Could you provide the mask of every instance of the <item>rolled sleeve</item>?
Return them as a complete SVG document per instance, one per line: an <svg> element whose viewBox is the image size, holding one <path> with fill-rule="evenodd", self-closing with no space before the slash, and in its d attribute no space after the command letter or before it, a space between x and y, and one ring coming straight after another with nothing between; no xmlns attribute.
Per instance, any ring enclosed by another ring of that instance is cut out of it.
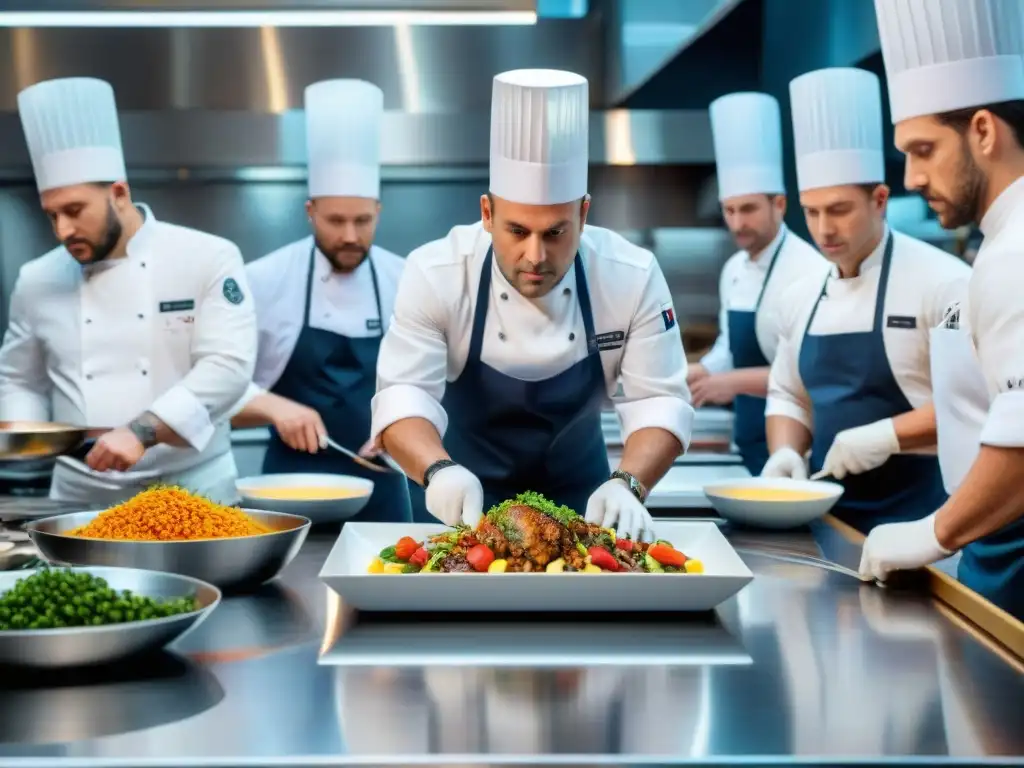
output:
<svg viewBox="0 0 1024 768"><path fill-rule="evenodd" d="M798 360L798 350L796 344L790 339L780 338L776 356L770 370L765 416L784 416L798 421L810 430L814 428L810 400L799 373Z"/></svg>
<svg viewBox="0 0 1024 768"><path fill-rule="evenodd" d="M1002 447L1024 447L1024 302L1020 300L1019 267L1009 261L1019 261L1021 253L989 253L977 266L970 285L969 308L979 362L992 398L987 418L981 434L982 444Z"/></svg>
<svg viewBox="0 0 1024 768"><path fill-rule="evenodd" d="M371 440L378 442L380 434L395 422L408 418L422 418L431 422L443 438L449 420L440 402L446 387L448 363L448 347L446 339L447 313L439 297L440 293L430 282L415 261L414 253L403 271L396 297L393 316L381 345L377 369L377 391L371 402Z"/></svg>
<svg viewBox="0 0 1024 768"><path fill-rule="evenodd" d="M202 300L197 311L192 346L192 368L183 379L156 399L149 410L197 450L202 451L214 434L214 425L230 416L251 383L255 362L257 346L256 317L241 254L235 246L229 245L210 254L211 270L203 288Z"/></svg>
<svg viewBox="0 0 1024 768"><path fill-rule="evenodd" d="M638 429L654 427L671 432L687 450L692 434L694 411L691 405L691 395L686 383L687 366L683 348L675 321L675 313L668 286L657 262L652 262L643 293L637 306L625 344L619 373L622 386L622 397L616 398L615 406L621 422L623 443Z"/></svg>

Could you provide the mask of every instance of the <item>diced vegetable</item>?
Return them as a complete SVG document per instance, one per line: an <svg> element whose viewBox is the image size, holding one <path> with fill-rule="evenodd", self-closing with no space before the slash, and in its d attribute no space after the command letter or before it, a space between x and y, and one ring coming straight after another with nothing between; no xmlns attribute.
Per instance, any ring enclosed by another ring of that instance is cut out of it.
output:
<svg viewBox="0 0 1024 768"><path fill-rule="evenodd" d="M368 569L368 573L375 574L383 573L385 564L379 557L373 560L370 565Z"/></svg>
<svg viewBox="0 0 1024 768"><path fill-rule="evenodd" d="M383 567L383 573L388 574L400 574L405 573L406 563L385 563Z"/></svg>
<svg viewBox="0 0 1024 768"><path fill-rule="evenodd" d="M604 570L615 571L619 571L620 567L618 562L611 553L600 547L594 547L589 548L589 554L592 564Z"/></svg>
<svg viewBox="0 0 1024 768"><path fill-rule="evenodd" d="M564 572L565 563L563 558L559 558L547 564L545 570L549 573L560 573Z"/></svg>
<svg viewBox="0 0 1024 768"><path fill-rule="evenodd" d="M663 566L685 567L687 559L685 555L672 547L661 543L657 543L648 548L648 554Z"/></svg>
<svg viewBox="0 0 1024 768"><path fill-rule="evenodd" d="M587 573L600 573L603 571L598 566L591 564L593 563L588 563L582 570L582 572Z"/></svg>
<svg viewBox="0 0 1024 768"><path fill-rule="evenodd" d="M652 573L661 573L665 571L659 562L652 557L649 552L644 554L644 564L647 570Z"/></svg>
<svg viewBox="0 0 1024 768"><path fill-rule="evenodd" d="M466 558L467 562L478 572L486 572L495 558L493 552L485 545L481 544L477 544L467 551Z"/></svg>
<svg viewBox="0 0 1024 768"><path fill-rule="evenodd" d="M488 573L505 573L508 564L506 559L495 559L487 568Z"/></svg>
<svg viewBox="0 0 1024 768"><path fill-rule="evenodd" d="M588 551L586 547L577 539L576 544L577 551L584 557L588 556Z"/></svg>
<svg viewBox="0 0 1024 768"><path fill-rule="evenodd" d="M702 561L694 559L688 559L685 564L685 573L696 574L704 573L704 567Z"/></svg>
<svg viewBox="0 0 1024 768"><path fill-rule="evenodd" d="M395 554L398 559L407 562L419 548L419 544L411 537L405 536L400 539L395 546Z"/></svg>
<svg viewBox="0 0 1024 768"><path fill-rule="evenodd" d="M621 550L625 552L632 552L634 548L634 544L631 539L618 538L615 543L616 548Z"/></svg>
<svg viewBox="0 0 1024 768"><path fill-rule="evenodd" d="M424 547L419 547L409 559L409 562L419 568L423 568L430 558L430 554Z"/></svg>
<svg viewBox="0 0 1024 768"><path fill-rule="evenodd" d="M396 546L390 546L385 548L379 553L378 557L386 563L394 563L399 562L396 553Z"/></svg>

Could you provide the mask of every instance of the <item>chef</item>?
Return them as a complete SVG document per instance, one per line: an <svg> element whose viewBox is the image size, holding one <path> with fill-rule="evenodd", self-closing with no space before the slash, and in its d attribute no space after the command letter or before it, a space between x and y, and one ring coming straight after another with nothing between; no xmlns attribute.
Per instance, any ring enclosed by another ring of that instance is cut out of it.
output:
<svg viewBox="0 0 1024 768"><path fill-rule="evenodd" d="M60 456L54 469L51 498L97 504L117 503L154 481L178 484L222 502L235 502L235 471L227 413L245 390L252 373L256 348L256 322L238 247L218 237L159 221L149 208L133 201L126 177L114 93L108 82L74 77L39 83L19 93L18 104L43 210L50 219L60 246L22 266L11 297L10 320L0 351L0 419L52 420L93 428L108 428L82 461Z"/></svg>
<svg viewBox="0 0 1024 768"><path fill-rule="evenodd" d="M943 473L952 492L950 500L916 522L877 528L865 543L861 569L879 579L896 569L921 567L961 549L958 580L1019 619L1024 619L1024 442L1024 302L1021 297L1020 245L1024 234L1024 48L1020 32L1024 21L1024 6L1015 0L941 0L924 4L900 0L875 3L897 145L906 156L905 185L923 194L945 228L978 223L984 238L975 262L966 300L953 307L933 331L933 377L947 384L935 400Z"/></svg>
<svg viewBox="0 0 1024 768"><path fill-rule="evenodd" d="M305 207L313 233L248 264L247 271L258 316L259 348L253 384L247 393L243 408L232 420L236 427L272 424L273 431L262 469L266 473L332 473L362 476L375 482L371 498L358 517L360 521L411 522L408 479L400 473L387 475L362 467L324 443L328 436L348 449L370 457L370 402L375 390L375 371L382 338L390 318L405 259L372 244L380 210L380 138L383 115L383 92L366 81L341 79L318 82L306 88L305 103L309 172L309 198Z"/></svg>
<svg viewBox="0 0 1024 768"><path fill-rule="evenodd" d="M596 522L633 537L650 530L651 520L643 505L649 491L689 443L693 416L686 381L686 366L670 291L654 256L609 230L584 225L588 209L588 82L578 74L547 70L517 70L495 76L492 93L490 191L481 198L482 222L453 228L445 238L419 248L409 256L396 301L394 318L382 346L373 411L373 436L426 490L426 509L445 522L474 524L489 506L527 490L539 492ZM602 406L616 391L620 379L623 394L615 399L625 447L619 467L611 474L600 421Z"/></svg>
<svg viewBox="0 0 1024 768"><path fill-rule="evenodd" d="M884 182L880 87L876 75L857 68L832 68L804 74L790 83L799 195L810 232L833 269L823 282L815 278L795 284L784 306L784 336L772 368L766 412L769 445L772 452L762 475L772 477L807 477L804 453L810 448L810 471L823 471L843 484L845 492L833 514L863 532L882 522L915 519L943 502L945 495L935 451L935 421L928 364L929 329L940 321L947 304L965 290L970 268L950 254L891 230L884 219L889 191Z"/></svg>
<svg viewBox="0 0 1024 768"><path fill-rule="evenodd" d="M759 475L768 456L765 428L765 403L770 365L778 345L777 306L787 286L809 273L824 276L829 265L811 245L787 229L783 222L786 206L783 177L781 123L778 101L763 93L735 93L716 99L710 106L720 199L724 220L740 250L725 263L720 280L720 333L712 349L689 373L694 405L734 403L734 439L748 472Z"/></svg>

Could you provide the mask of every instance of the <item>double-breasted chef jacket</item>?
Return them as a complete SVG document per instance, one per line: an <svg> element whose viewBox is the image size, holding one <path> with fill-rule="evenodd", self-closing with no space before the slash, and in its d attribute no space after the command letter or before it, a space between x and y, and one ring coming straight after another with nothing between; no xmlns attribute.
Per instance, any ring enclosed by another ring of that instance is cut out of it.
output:
<svg viewBox="0 0 1024 768"><path fill-rule="evenodd" d="M766 416L778 415L793 418L815 433L813 410L802 373L801 352L806 338L852 334L880 333L885 359L873 361L883 379L893 382L911 410L932 402L929 350L930 330L941 322L948 306L965 295L971 268L950 254L888 228L874 252L862 263L858 277L840 279L835 267L824 282L810 279L795 284L782 304L783 338L771 370ZM946 500L937 466L921 474L914 500L904 500L899 510L873 508L870 516L851 502L848 509L841 501L835 514L863 531L895 514L914 518L917 504L930 508L920 514L926 514ZM847 486L882 482L868 475L849 477L844 482ZM850 394L860 403L871 401L877 393L867 391ZM883 307L877 307L876 297L881 297L880 280L886 276ZM934 457L935 448L906 452ZM885 251L891 234L892 248L886 271ZM869 378L861 385L869 387L884 385ZM844 429L863 425L850 423ZM812 462L812 470L821 469Z"/></svg>
<svg viewBox="0 0 1024 768"><path fill-rule="evenodd" d="M247 265L247 271L257 309L259 348L253 382L245 401L265 390L313 408L319 413L332 439L357 452L370 436L370 402L374 392L380 343L388 325L405 259L374 245L365 260L351 273L338 274L309 235ZM404 475L386 476L361 467L335 450L310 454L290 449L273 431L262 470L269 474L301 472L356 475L374 481L374 489L370 500L357 519L378 522L409 522L411 487Z"/></svg>
<svg viewBox="0 0 1024 768"><path fill-rule="evenodd" d="M604 386L600 396L613 403L621 422L623 441L640 428L658 427L669 431L687 448L694 416L685 379L686 366L670 291L653 254L600 227L585 226L577 258L560 283L543 297L528 300L507 283L491 253L491 236L478 224L454 227L446 237L417 249L409 256L396 301L394 318L381 347L377 391L372 406L374 440L392 423L412 416L429 420L443 438L450 422L442 401L448 384L458 381L470 357L476 308L486 306L479 357L472 365L483 365L503 377L527 383L551 380L591 357L591 350L598 357ZM580 404L592 396L590 391L578 393ZM585 327L592 317L593 337L589 339ZM577 506L587 501L576 488ZM485 296L478 295L482 283L490 286ZM562 446L568 460L573 446ZM484 266L491 271L482 282ZM517 429L513 419L506 428ZM622 395L616 395L621 380Z"/></svg>
<svg viewBox="0 0 1024 768"><path fill-rule="evenodd" d="M227 416L250 382L256 354L256 319L241 254L233 243L209 234L159 221L146 205L138 205L146 220L127 245L127 256L82 266L61 246L22 266L10 302L10 320L0 351L0 417L4 419L52 420L92 428L119 428L146 411L152 413L186 441L189 447L155 446L128 472L94 472L81 463L61 456L55 469L51 495L72 500L116 502L157 479L181 484L226 502L235 500L235 472Z"/></svg>

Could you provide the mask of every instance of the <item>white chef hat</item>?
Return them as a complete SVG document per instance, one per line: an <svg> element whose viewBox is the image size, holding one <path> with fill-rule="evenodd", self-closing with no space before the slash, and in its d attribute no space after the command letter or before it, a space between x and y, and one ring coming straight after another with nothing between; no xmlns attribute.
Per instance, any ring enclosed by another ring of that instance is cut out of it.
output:
<svg viewBox="0 0 1024 768"><path fill-rule="evenodd" d="M334 79L315 83L304 89L308 166L308 185L310 198L327 197L361 197L378 199L380 194L380 138L382 129L384 102L382 89L368 82L354 79Z"/></svg>
<svg viewBox="0 0 1024 768"><path fill-rule="evenodd" d="M18 93L18 108L38 188L42 192L52 189L86 183L123 181L126 176L114 90L108 82L92 78L67 78L41 82Z"/></svg>
<svg viewBox="0 0 1024 768"><path fill-rule="evenodd" d="M911 118L1024 98L1024 2L1020 0L875 0L877 23L888 84L892 121L896 123Z"/></svg>
<svg viewBox="0 0 1024 768"><path fill-rule="evenodd" d="M780 194L784 192L784 178L780 111L778 101L772 96L762 93L745 92L729 94L714 100L709 106L717 171L718 193L720 200L748 194Z"/></svg>
<svg viewBox="0 0 1024 768"><path fill-rule="evenodd" d="M880 81L872 72L854 68L827 68L802 75L790 82L790 92L798 184L800 190L854 184L881 183L885 178Z"/></svg>
<svg viewBox="0 0 1024 768"><path fill-rule="evenodd" d="M496 196L522 204L545 205L565 203L584 197L587 193L589 142L589 104L588 81L578 74L558 70L527 69L504 72L493 79L491 120L490 191Z"/></svg>

